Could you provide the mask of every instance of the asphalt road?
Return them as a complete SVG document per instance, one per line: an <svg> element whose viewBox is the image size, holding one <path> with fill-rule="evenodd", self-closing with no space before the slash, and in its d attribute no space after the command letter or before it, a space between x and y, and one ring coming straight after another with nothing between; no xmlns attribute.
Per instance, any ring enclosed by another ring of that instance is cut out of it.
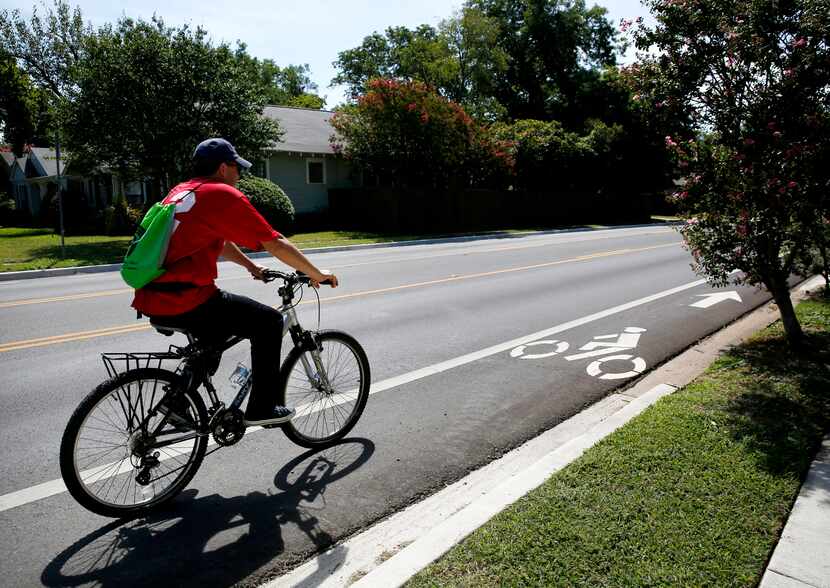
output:
<svg viewBox="0 0 830 588"><path fill-rule="evenodd" d="M638 228L314 254L314 262L339 274L341 288L321 290L322 327L348 331L365 346L373 370L373 393L362 418L346 442L317 454L294 446L277 430L252 432L237 445L209 456L187 490L162 514L125 524L88 513L59 488L58 448L63 428L79 400L106 376L99 354L103 351L158 350L172 341L156 333L128 307L132 296L115 272L0 283L0 551L0 574L4 586L136 585L219 586L255 583L278 573L324 547L448 483L573 414L770 298L753 288L728 288L741 296L704 307L713 290L690 271L690 257L672 229L658 227ZM219 287L277 304L275 289L250 280L242 268L221 264ZM230 396L227 377L238 361L247 361L244 344L228 352L214 381ZM316 327L318 306L309 292L298 312L305 327ZM584 356L616 342L623 349L615 354Z"/></svg>

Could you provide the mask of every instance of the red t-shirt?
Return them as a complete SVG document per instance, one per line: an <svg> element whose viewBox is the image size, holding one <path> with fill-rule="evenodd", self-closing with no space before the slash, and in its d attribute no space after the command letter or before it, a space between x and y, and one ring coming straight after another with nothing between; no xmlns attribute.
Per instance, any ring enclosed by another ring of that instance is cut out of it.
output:
<svg viewBox="0 0 830 588"><path fill-rule="evenodd" d="M210 298L217 290L214 281L217 276L217 262L226 241L254 250L261 250L261 244L281 236L262 217L238 189L218 181L195 178L173 188L163 202L176 204L175 224L164 265L166 272L153 283L175 282L194 283L197 287L174 292L153 290L146 288L136 290L132 306L145 315L175 315L190 311Z"/></svg>

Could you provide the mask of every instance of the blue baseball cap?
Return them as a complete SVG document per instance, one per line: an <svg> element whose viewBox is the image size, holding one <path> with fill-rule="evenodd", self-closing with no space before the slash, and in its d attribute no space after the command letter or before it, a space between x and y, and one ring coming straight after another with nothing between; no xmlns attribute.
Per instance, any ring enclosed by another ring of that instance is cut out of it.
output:
<svg viewBox="0 0 830 588"><path fill-rule="evenodd" d="M221 163L235 162L242 168L249 169L253 166L250 162L239 156L233 145L228 141L222 138L211 138L200 143L196 148L193 154L193 160L199 159Z"/></svg>

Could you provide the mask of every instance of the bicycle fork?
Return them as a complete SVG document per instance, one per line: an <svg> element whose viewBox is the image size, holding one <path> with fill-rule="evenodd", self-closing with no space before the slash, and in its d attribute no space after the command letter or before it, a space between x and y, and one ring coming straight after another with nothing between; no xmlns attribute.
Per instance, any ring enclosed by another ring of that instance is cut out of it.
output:
<svg viewBox="0 0 830 588"><path fill-rule="evenodd" d="M295 310L291 307L284 309L285 323L284 329L290 333L295 346L301 350L300 360L307 377L311 383L321 391L329 394L333 391L320 355L321 348L311 332L302 329L297 318Z"/></svg>

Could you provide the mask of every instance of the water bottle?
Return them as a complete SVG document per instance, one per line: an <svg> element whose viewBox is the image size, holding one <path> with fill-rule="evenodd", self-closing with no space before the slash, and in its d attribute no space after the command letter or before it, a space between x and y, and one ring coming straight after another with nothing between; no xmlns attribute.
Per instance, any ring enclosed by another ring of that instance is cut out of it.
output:
<svg viewBox="0 0 830 588"><path fill-rule="evenodd" d="M231 375L229 379L231 383L232 389L235 394L245 390L251 375L250 369L242 363L238 363L238 364L234 371Z"/></svg>

